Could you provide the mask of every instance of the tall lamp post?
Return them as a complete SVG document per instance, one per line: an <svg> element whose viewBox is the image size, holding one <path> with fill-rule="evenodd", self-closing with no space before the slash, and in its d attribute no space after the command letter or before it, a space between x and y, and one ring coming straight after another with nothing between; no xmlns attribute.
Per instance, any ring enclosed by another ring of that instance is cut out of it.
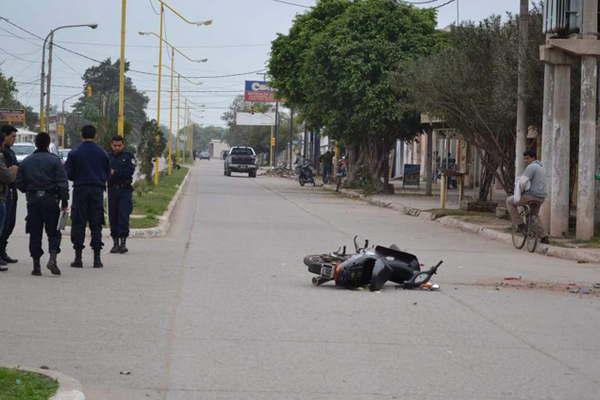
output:
<svg viewBox="0 0 600 400"><path fill-rule="evenodd" d="M96 24L77 24L73 25L68 25L60 26L51 30L43 41L41 70L40 89L40 130L48 130L49 125L47 115L49 112L51 81L51 72L52 52L54 33L59 30L64 29L71 28L88 27L92 29L96 29L98 25ZM44 84L46 79L45 68L45 51L47 43L50 38L49 55L49 63L47 85L47 93L44 92ZM44 107L44 96L47 95L47 107L45 111Z"/></svg>
<svg viewBox="0 0 600 400"><path fill-rule="evenodd" d="M201 59L193 59L188 56L159 35L153 32L139 32L140 35L150 35L158 37L162 47L162 43L164 43L171 48L171 67L169 68L171 71L170 78L170 115L169 124L168 147L168 158L167 162L168 168L168 174L171 175L172 171L172 122L173 112L172 114L174 83L174 76L175 72L174 67L175 51L191 62L200 63L204 63L209 60L205 58ZM158 63L159 75L158 95L157 103L160 104L161 77L162 65ZM155 162L155 177L154 182L158 185L158 162ZM157 124L160 120L160 106L157 107ZM159 63L163 57L159 54ZM185 79L189 81L186 77Z"/></svg>
<svg viewBox="0 0 600 400"><path fill-rule="evenodd" d="M179 108L180 90L180 79L182 78L186 81L194 85L198 86L202 84L200 81L196 82L177 72L174 68L174 62L175 54L174 56L175 47L171 47L172 52L171 57L171 67L165 65L162 67L167 68L171 71L170 78L171 76L170 95L170 105L169 130L170 134L168 138L168 154L169 158L168 165L168 174L172 175L172 154L173 136L178 136L179 130L179 110L177 110L177 135L174 134L173 129L173 93L175 92L174 83L175 74L177 77L177 83L178 101L177 108ZM189 59L192 61L197 62L206 62L208 59L194 60ZM176 138L175 154L177 154L177 147L178 141ZM158 67L156 64L154 67Z"/></svg>
<svg viewBox="0 0 600 400"><path fill-rule="evenodd" d="M157 98L157 124L160 128L161 90L162 76L162 56L164 25L164 9L167 8L182 20L189 24L199 26L205 25L206 26L212 24L212 20L200 21L195 22L188 19L162 0L158 0L160 3L160 14L159 35L153 34L159 38L159 48L158 71ZM158 186L159 178L159 161L157 157L155 161L154 176L154 184Z"/></svg>

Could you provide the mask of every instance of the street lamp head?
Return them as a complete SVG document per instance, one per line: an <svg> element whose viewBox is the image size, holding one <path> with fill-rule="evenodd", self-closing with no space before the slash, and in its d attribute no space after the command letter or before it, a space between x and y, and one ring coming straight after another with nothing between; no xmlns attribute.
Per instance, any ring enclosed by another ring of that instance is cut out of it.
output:
<svg viewBox="0 0 600 400"><path fill-rule="evenodd" d="M96 29L98 26L98 24L92 24L88 25L91 29Z"/></svg>
<svg viewBox="0 0 600 400"><path fill-rule="evenodd" d="M203 59L199 60L200 62L205 63L209 60L206 58Z"/></svg>
<svg viewBox="0 0 600 400"><path fill-rule="evenodd" d="M213 22L212 18L211 20L207 20L203 22L203 25L208 26L212 25Z"/></svg>

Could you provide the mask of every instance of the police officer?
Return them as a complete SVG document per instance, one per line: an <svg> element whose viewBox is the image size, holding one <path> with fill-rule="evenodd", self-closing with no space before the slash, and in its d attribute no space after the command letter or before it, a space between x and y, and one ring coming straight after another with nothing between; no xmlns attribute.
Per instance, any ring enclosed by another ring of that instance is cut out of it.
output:
<svg viewBox="0 0 600 400"><path fill-rule="evenodd" d="M7 167L6 166L3 153L0 151L0 232L3 229L6 212L5 195L7 190L7 186L15 181L16 176L18 168L17 166ZM4 133L0 131L0 150L2 149L4 138ZM4 264L0 264L0 272L4 272L8 270L5 266L6 264L4 261Z"/></svg>
<svg viewBox="0 0 600 400"><path fill-rule="evenodd" d="M0 265L5 265L8 263L16 263L18 260L11 258L6 252L8 240L14 229L16 221L17 201L18 200L17 189L14 183L8 185L8 189L6 193L6 215L4 227L0 234ZM5 163L7 167L18 166L17 158L11 147L15 143L17 129L11 125L4 125L1 129L5 136L3 143L3 148L2 152L4 156Z"/></svg>
<svg viewBox="0 0 600 400"><path fill-rule="evenodd" d="M133 175L135 171L136 163L134 156L130 153L124 150L125 145L123 137L118 136L114 136L111 141L111 148L112 152L109 155L111 174L108 183L108 202L110 229L114 244L110 253L127 253L126 240L129 234L129 219L133 208L132 197L132 187Z"/></svg>
<svg viewBox="0 0 600 400"><path fill-rule="evenodd" d="M108 156L104 150L95 143L96 133L95 126L87 125L81 128L82 143L69 153L65 166L69 180L73 181L72 216L71 239L75 252L75 258L70 267L83 268L82 253L84 247L85 229L89 223L91 234L91 246L94 252L93 268L102 268L101 251L103 246L102 239L102 228L104 224L104 211L103 196L107 181L110 175L110 166Z"/></svg>
<svg viewBox="0 0 600 400"><path fill-rule="evenodd" d="M16 185L20 191L26 194L27 206L26 232L30 234L29 247L30 253L33 260L33 268L32 275L41 276L40 258L43 254L42 241L44 227L48 237L50 257L46 267L55 275L60 275L61 272L57 265L57 256L60 251L61 234L58 227L61 209L66 212L68 205L68 182L64 168L59 157L47 151L51 141L50 135L45 132L39 132L35 138L36 151L22 162L17 174Z"/></svg>

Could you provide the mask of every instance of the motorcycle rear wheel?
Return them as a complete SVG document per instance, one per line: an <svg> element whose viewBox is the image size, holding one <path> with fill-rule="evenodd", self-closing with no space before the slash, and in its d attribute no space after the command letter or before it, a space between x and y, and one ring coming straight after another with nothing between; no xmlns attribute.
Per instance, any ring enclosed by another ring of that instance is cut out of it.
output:
<svg viewBox="0 0 600 400"><path fill-rule="evenodd" d="M327 254L321 254L319 255L307 255L304 259L304 263L308 268L309 272L319 275L321 274L321 268L326 264L330 264L339 260L334 257Z"/></svg>

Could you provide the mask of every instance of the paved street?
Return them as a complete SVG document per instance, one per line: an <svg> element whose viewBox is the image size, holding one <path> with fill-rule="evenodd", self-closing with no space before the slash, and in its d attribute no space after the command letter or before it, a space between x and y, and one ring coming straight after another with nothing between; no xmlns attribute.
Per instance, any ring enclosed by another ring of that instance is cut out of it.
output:
<svg viewBox="0 0 600 400"><path fill-rule="evenodd" d="M104 270L73 270L65 266L73 254L67 239L62 256L63 277L32 278L22 226L11 245L21 262L0 276L0 364L46 365L80 379L90 400L125 399L329 399L597 399L600 388L600 298L540 290L496 289L492 283L512 275L539 282L600 282L600 266L580 264L516 251L509 246L311 188L300 188L296 181L267 177L223 176L221 161L199 161L178 207L171 232L165 239L131 240L130 253L120 257L106 254ZM347 291L329 287L313 288L302 262L303 255L331 250L350 242L356 232L376 243L395 244L418 255L425 265L445 259L437 281L443 289L438 292L400 291L389 284L383 292Z"/></svg>

